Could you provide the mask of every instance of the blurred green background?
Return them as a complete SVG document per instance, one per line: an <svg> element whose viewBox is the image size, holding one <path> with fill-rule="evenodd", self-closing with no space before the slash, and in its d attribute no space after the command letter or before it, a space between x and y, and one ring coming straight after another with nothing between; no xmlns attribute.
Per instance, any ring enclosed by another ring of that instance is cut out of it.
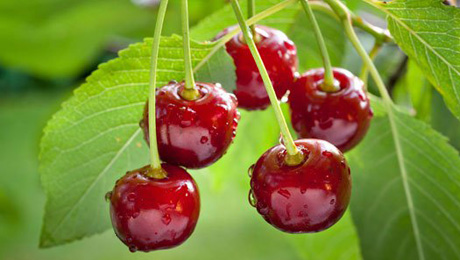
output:
<svg viewBox="0 0 460 260"><path fill-rule="evenodd" d="M69 97L71 93L98 64L115 57L118 50L153 34L153 26L158 0L41 0L13 1L0 0L0 259L10 260L15 259L33 260L50 259L215 259L312 259L334 258L328 246L341 246L331 240L328 245L316 244L303 236L286 235L270 227L247 202L248 178L245 170L248 166L227 160L219 163L213 168L218 174L207 172L198 172L194 175L201 189L202 209L199 223L193 236L183 245L175 249L147 254L141 253L131 254L110 230L102 234L66 245L49 249L38 249L38 241L42 221L45 196L40 186L38 170L38 147L43 128L52 114L58 110L61 102ZM251 118L267 122L264 129L270 129L263 134L256 133L260 143L245 144L237 138L235 143L253 160L269 146L277 142L277 128L272 119L272 111L244 114L246 119L239 129L250 128ZM458 136L459 124L447 111L440 97L433 93L424 104L433 102L435 109L428 109L420 118L429 122L439 131L450 137L453 145L460 149ZM194 0L190 2L191 25L195 24L201 19L224 5L226 0ZM179 1L172 1L166 20L165 34L180 33ZM386 79L390 79L399 61L392 56L393 62L384 59L387 55L381 55L377 62ZM410 109L413 104L407 100L407 91L403 76L394 89L396 100ZM326 232L314 236L333 236L334 232L350 227L348 214L339 224ZM360 67L356 55L349 55L344 63L348 69L359 73ZM308 249L314 246L324 248L322 257L312 256ZM356 248L344 248L350 251L346 259L359 259L359 253ZM224 176L229 165L240 171L233 170L230 176ZM354 239L352 229L349 238ZM394 52L391 47L386 51Z"/></svg>

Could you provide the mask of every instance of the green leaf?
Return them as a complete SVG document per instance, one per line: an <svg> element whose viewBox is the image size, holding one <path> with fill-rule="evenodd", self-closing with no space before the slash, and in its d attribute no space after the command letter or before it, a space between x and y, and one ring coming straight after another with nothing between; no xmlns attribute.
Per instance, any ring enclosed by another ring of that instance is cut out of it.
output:
<svg viewBox="0 0 460 260"><path fill-rule="evenodd" d="M120 57L100 66L75 93L71 99L63 104L62 110L57 113L47 125L41 144L41 175L42 183L47 195L46 210L40 246L47 247L57 245L103 231L110 226L104 194L112 188L115 181L127 171L148 164L148 151L138 124L142 116L142 111L148 96L149 71L152 39L148 39L144 42L132 45L127 49L120 52ZM158 86L164 85L171 80L182 80L184 75L182 40L179 36L162 37L158 68ZM206 57L215 45L192 42L191 47L194 66ZM216 64L215 70L223 70L230 74L234 69L233 63L223 49L215 56L220 63ZM202 70L211 69L207 66L203 66ZM224 86L228 83L222 82Z"/></svg>
<svg viewBox="0 0 460 260"><path fill-rule="evenodd" d="M389 29L393 36L396 42L409 57L417 62L425 75L435 87L442 95L453 114L460 119L460 37L460 9L452 6L448 6L444 5L442 0L397 0L389 2L380 2L372 0L368 0L371 4L385 12L388 16L388 21Z"/></svg>
<svg viewBox="0 0 460 260"><path fill-rule="evenodd" d="M423 122L417 120L392 106L385 116L379 115L375 118L364 142L349 154L353 177L352 215L360 238L363 257L367 259L460 259L460 250L458 246L460 239L460 161L457 151L449 145L446 139Z"/></svg>
<svg viewBox="0 0 460 260"><path fill-rule="evenodd" d="M279 12L261 21L260 24L269 26L281 30L286 33L289 38L294 41L297 47L299 59L299 66L301 70L305 70L309 68L322 67L322 61L312 27L303 10L300 5L292 5ZM315 11L315 15L322 30L330 56L332 64L337 66L341 64L345 51L345 38L342 27L338 21L329 15L321 12ZM230 5L227 6L207 17L191 30L192 38L203 41L213 39L219 32L228 27L237 24L236 18ZM279 0L257 0L257 12L261 12L274 5L283 1ZM246 1L241 1L243 12L246 12Z"/></svg>

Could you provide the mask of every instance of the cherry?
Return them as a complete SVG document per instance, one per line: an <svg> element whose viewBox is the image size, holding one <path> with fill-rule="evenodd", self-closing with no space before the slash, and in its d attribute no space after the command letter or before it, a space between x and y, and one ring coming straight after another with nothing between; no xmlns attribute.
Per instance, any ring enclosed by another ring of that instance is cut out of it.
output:
<svg viewBox="0 0 460 260"><path fill-rule="evenodd" d="M188 100L181 97L181 92L184 91L184 83L171 82L157 91L156 96L157 100L156 105L156 120L159 155L162 160L171 164L183 166L187 168L203 168L213 163L223 156L234 139L240 115L237 109L237 101L234 95L228 93L217 84L203 83L197 82L196 84L201 97L195 100ZM145 105L144 115L141 125L144 131L145 140L149 141L148 105Z"/></svg>
<svg viewBox="0 0 460 260"><path fill-rule="evenodd" d="M198 219L200 208L200 202L198 189L192 177L182 168L167 164L161 164L167 175L165 179L157 179L146 176L151 166L146 166L128 173L118 180L112 192L107 193L107 197L110 201L110 209L112 224L116 234L122 242L126 244L132 252L139 250L147 252L154 250L171 248L182 244L194 231Z"/></svg>
<svg viewBox="0 0 460 260"><path fill-rule="evenodd" d="M298 66L297 53L294 43L282 32L278 30L264 26L256 26L257 37L255 37L257 47L266 68L271 79L278 98L283 97L294 80ZM268 107L270 103L269 97L265 89L264 84L256 64L247 45L244 41L241 33L232 38L226 45L226 50L233 59L236 67L236 75L237 77L235 95L237 96L240 108L251 110L264 109ZM232 26L224 30L217 35L215 39L219 39L236 27Z"/></svg>
<svg viewBox="0 0 460 260"><path fill-rule="evenodd" d="M294 83L289 96L289 102L293 127L301 138L316 138L325 140L330 142L336 146L343 152L350 150L360 142L367 132L373 115L369 100L364 89L364 83L350 72L344 69L334 68L333 71L335 80L337 80L340 86L340 90L336 92L328 92L322 91L320 87L323 82L324 76L324 69L314 69L309 71L304 74Z"/></svg>
<svg viewBox="0 0 460 260"><path fill-rule="evenodd" d="M286 148L282 145L278 145L268 150L250 170L252 170L250 198L252 199L252 203L267 222L280 230L290 233L305 233L321 231L328 228L337 222L344 213L349 203L351 192L351 181L350 170L342 153L334 146L326 141L314 139L301 139L294 142L304 157L304 161L294 167L286 164Z"/></svg>

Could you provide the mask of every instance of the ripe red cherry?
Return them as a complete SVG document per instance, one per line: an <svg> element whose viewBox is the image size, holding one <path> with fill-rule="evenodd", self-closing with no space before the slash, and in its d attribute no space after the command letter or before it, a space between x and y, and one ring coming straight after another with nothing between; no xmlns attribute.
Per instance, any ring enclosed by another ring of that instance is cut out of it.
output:
<svg viewBox="0 0 460 260"><path fill-rule="evenodd" d="M343 215L349 203L351 192L351 181L350 170L342 153L334 146L326 141L313 139L301 139L294 142L305 157L302 163L296 166L290 166L285 163L286 151L284 145L278 145L270 149L257 161L252 171L250 196L253 204L266 221L280 230L290 233L305 233L322 231L336 223Z"/></svg>
<svg viewBox="0 0 460 260"><path fill-rule="evenodd" d="M294 80L298 65L297 52L294 43L281 31L271 28L263 26L256 26L256 32L258 33L256 45L272 82L278 98L283 97ZM256 64L247 45L244 41L241 33L232 38L226 45L226 50L233 59L236 67L236 74L237 78L235 94L238 97L239 107L249 110L265 109L269 106L270 101L263 82ZM229 27L217 35L216 39L220 38L236 27Z"/></svg>
<svg viewBox="0 0 460 260"><path fill-rule="evenodd" d="M334 77L340 84L340 90L336 92L324 92L320 88L324 78L324 69L314 69L307 72L300 77L292 87L289 99L293 127L301 138L315 138L325 140L333 144L343 152L350 150L360 142L367 132L373 115L369 100L364 89L364 83L350 72L344 69L333 68Z"/></svg>
<svg viewBox="0 0 460 260"><path fill-rule="evenodd" d="M228 93L217 84L203 83L197 82L196 84L201 96L195 100L187 100L181 97L181 93L184 88L184 83L172 82L156 91L156 113L157 139L159 150L159 155L162 160L171 164L183 166L187 168L203 168L215 162L224 155L235 136L238 123L240 116L237 110L237 101L234 95ZM145 139L149 142L148 106L146 106L143 119L141 125L144 131Z"/></svg>
<svg viewBox="0 0 460 260"><path fill-rule="evenodd" d="M129 172L118 180L113 190L107 197L110 201L110 209L112 224L116 234L122 242L126 244L132 252L139 250L147 252L154 250L171 248L182 244L194 231L198 219L200 208L200 202L198 189L192 177L182 168L164 163L161 168L167 173L167 177L163 179L155 179L145 175L152 169L148 166Z"/></svg>

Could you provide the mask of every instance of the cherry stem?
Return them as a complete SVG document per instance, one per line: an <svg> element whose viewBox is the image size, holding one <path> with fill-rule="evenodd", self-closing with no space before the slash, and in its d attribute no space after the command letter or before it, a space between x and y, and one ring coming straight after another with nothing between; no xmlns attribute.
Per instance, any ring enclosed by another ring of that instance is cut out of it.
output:
<svg viewBox="0 0 460 260"><path fill-rule="evenodd" d="M248 0L248 19L252 17L256 14L255 0ZM251 24L250 27L253 36L254 35L256 38L256 31L255 24Z"/></svg>
<svg viewBox="0 0 460 260"><path fill-rule="evenodd" d="M378 41L384 43L388 42L392 42L392 39L388 32L388 31L372 25L366 22L358 16L350 12L353 21L353 25L360 28L374 37ZM247 24L251 25L256 23L266 18L283 10L293 4L298 2L298 0L285 0L255 15L247 20ZM195 72L205 65L209 59L211 57L225 45L229 41L236 35L240 32L240 28L235 28L220 39L205 58L201 60L197 66L194 69ZM339 20L339 18L333 10L326 4L322 2L313 2L309 4L313 10L320 11L333 17Z"/></svg>
<svg viewBox="0 0 460 260"><path fill-rule="evenodd" d="M354 31L352 18L347 7L339 1L335 0L325 0L331 7L341 19L347 36L363 61L365 65L369 70L376 84L383 99L390 109L393 102L378 71L371 57L370 57L361 43L355 31Z"/></svg>
<svg viewBox="0 0 460 260"><path fill-rule="evenodd" d="M150 163L152 171L149 171L149 176L155 178L166 178L166 172L162 169L159 154L157 142L156 127L156 85L158 58L160 46L161 37L163 25L168 3L168 0L161 0L160 6L157 18L152 46L151 66L150 71L149 94L149 100L148 104L149 116L148 118L149 122L149 129L150 151Z"/></svg>
<svg viewBox="0 0 460 260"><path fill-rule="evenodd" d="M248 27L244 19L238 0L232 0L232 6L239 24L245 40L250 50L262 78L271 103L274 109L275 114L282 134L283 142L286 148L288 155L287 161L292 161L292 158L298 158L302 155L296 146L290 133L278 100L271 81L270 78L258 51L256 45Z"/></svg>
<svg viewBox="0 0 460 260"><path fill-rule="evenodd" d="M369 53L370 58L373 60L375 59L381 49L382 45L380 42L376 41L373 47ZM361 71L360 77L361 79L364 83L364 88L367 89L368 81L368 66L367 66L364 64Z"/></svg>
<svg viewBox="0 0 460 260"><path fill-rule="evenodd" d="M183 44L184 55L185 71L185 90L181 94L182 97L188 100L192 100L196 99L199 95L198 91L195 87L195 83L193 71L190 43L189 23L188 6L188 0L182 0L182 7L181 11L182 17L182 22Z"/></svg>
<svg viewBox="0 0 460 260"><path fill-rule="evenodd" d="M320 86L321 90L328 92L335 92L341 89L335 82L332 67L326 45L324 39L317 21L313 12L311 8L308 0L300 0L300 1L305 12L313 27L313 29L320 51L323 60L324 70L324 82Z"/></svg>

